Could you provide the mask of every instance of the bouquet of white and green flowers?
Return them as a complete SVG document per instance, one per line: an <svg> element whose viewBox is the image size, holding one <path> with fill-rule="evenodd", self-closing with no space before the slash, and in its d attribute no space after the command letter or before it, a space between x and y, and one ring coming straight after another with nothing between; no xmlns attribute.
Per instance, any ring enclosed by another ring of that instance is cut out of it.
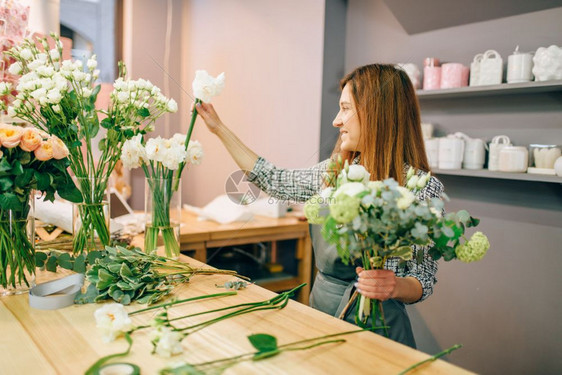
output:
<svg viewBox="0 0 562 375"><path fill-rule="evenodd" d="M408 171L406 187L400 186L393 178L382 181L369 181L369 174L362 165L348 165L346 161L345 167L329 180L334 186L328 187L308 201L305 206L305 214L310 223L323 225L322 233L327 242L335 245L344 264L352 264L359 260L365 269L383 269L387 260L394 257L399 258L403 261L412 260L414 256L413 245L428 246L431 257L436 260L442 257L447 261L457 258L462 261L469 262L481 259L489 247L489 242L484 234L477 232L468 240L464 237L465 228L478 226L479 221L464 210L449 213L443 216L443 201L440 197L423 200L416 199L416 193L422 190L431 178L430 174L417 174L413 168ZM357 323L364 326L371 315L373 328L377 317L384 321L381 301L373 301L361 296L356 314ZM422 261L423 252L416 253L418 263Z"/></svg>
<svg viewBox="0 0 562 375"><path fill-rule="evenodd" d="M56 47L51 50L46 38L25 41L7 53L17 61L10 66L10 73L20 76L16 98L8 109L8 115L25 121L44 131L61 139L69 150L70 167L77 179L84 201L80 207L80 228L74 237L74 252L80 252L98 247L97 241L101 242L101 246L109 245L110 238L106 205L102 204L105 196L109 177L119 159L124 142L138 134L143 134L153 129L155 120L166 113L177 111L177 103L172 99L168 99L161 94L159 89L146 80L127 80L125 67L121 63L119 77L115 82L108 110L96 110L95 103L101 86L96 84L99 72L95 55L90 58L84 67L82 61L62 60L62 44L56 35L51 34ZM96 137L101 128L105 128L105 136L97 143L102 155L95 157Z"/></svg>

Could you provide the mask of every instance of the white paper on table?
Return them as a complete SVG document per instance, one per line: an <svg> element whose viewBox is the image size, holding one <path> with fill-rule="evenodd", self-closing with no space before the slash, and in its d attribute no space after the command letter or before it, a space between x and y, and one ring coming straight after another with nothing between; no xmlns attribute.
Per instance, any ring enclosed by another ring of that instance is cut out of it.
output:
<svg viewBox="0 0 562 375"><path fill-rule="evenodd" d="M225 224L237 221L248 221L253 219L253 213L245 206L235 203L226 195L220 195L214 199L204 207L200 208L188 205L184 205L185 208L194 212L199 215L200 218L212 220L221 224Z"/></svg>

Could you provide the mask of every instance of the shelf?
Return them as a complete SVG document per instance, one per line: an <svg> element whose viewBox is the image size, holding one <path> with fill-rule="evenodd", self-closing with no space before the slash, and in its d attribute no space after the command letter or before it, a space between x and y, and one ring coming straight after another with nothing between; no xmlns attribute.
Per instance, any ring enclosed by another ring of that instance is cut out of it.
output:
<svg viewBox="0 0 562 375"><path fill-rule="evenodd" d="M289 290L297 286L301 283L298 277L294 275L290 275L285 273L279 273L277 275L265 278L253 280L254 283L260 286L275 292L279 292Z"/></svg>
<svg viewBox="0 0 562 375"><path fill-rule="evenodd" d="M504 83L496 85L477 86L446 89L430 90L417 90L416 92L420 101L425 100L456 98L465 98L481 96L496 96L503 95L526 94L544 93L553 92L562 92L562 80L554 80L552 81L514 83L512 84Z"/></svg>
<svg viewBox="0 0 562 375"><path fill-rule="evenodd" d="M438 175L446 175L470 177L513 180L538 182L555 183L562 184L562 177L557 176L536 174L520 173L497 172L484 169L482 170L470 170L466 169L454 170L447 170L433 169L431 173Z"/></svg>

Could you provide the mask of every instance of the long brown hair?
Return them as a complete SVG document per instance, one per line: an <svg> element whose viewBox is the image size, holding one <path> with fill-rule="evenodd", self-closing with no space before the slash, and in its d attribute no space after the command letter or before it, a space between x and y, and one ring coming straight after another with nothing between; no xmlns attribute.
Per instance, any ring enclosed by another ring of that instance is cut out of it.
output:
<svg viewBox="0 0 562 375"><path fill-rule="evenodd" d="M351 162L355 157L360 156L362 165L371 173L371 180L380 180L391 177L398 181L400 185L404 185L404 165L407 164L415 168L426 171L430 170L425 151L420 122L420 111L415 91L406 73L402 70L392 65L380 64L372 64L357 68L342 79L340 83L340 90L349 84L359 120L360 126L359 148L362 152L348 152L340 150L341 138L337 142L332 155L341 154L342 158Z"/></svg>

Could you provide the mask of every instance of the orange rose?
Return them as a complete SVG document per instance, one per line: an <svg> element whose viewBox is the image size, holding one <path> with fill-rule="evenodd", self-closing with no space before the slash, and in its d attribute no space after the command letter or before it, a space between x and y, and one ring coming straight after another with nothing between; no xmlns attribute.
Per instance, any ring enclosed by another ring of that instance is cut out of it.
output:
<svg viewBox="0 0 562 375"><path fill-rule="evenodd" d="M55 159L59 160L64 158L68 156L69 155L69 151L68 149L62 140L56 136L52 136L50 139L52 148L53 156Z"/></svg>
<svg viewBox="0 0 562 375"><path fill-rule="evenodd" d="M53 149L52 144L50 139L46 141L43 141L41 144L34 152L36 158L41 161L45 161L49 160L53 158Z"/></svg>
<svg viewBox="0 0 562 375"><path fill-rule="evenodd" d="M4 124L0 127L0 141L2 146L8 148L13 148L18 146L20 142L23 132L22 128L15 126Z"/></svg>
<svg viewBox="0 0 562 375"><path fill-rule="evenodd" d="M25 151L30 152L36 150L40 145L42 141L42 137L36 129L30 128L26 128L23 132L20 145L21 149Z"/></svg>

